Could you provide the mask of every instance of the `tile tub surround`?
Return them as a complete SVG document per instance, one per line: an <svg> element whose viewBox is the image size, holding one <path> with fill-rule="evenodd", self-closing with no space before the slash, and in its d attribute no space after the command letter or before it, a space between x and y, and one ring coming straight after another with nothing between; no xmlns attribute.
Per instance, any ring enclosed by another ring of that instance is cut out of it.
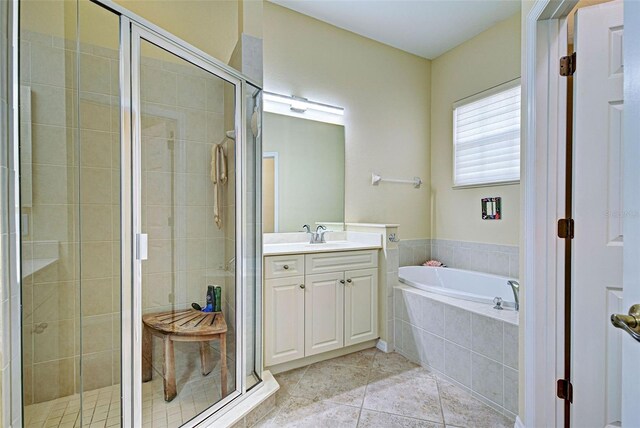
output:
<svg viewBox="0 0 640 428"><path fill-rule="evenodd" d="M407 266L420 265L429 259L439 260L449 267L507 276L515 278L519 277L519 246L436 239L412 239L410 240L401 240L398 244L400 255L399 266Z"/></svg>
<svg viewBox="0 0 640 428"><path fill-rule="evenodd" d="M431 258L432 248L432 239L409 239L405 240L403 239L398 243L399 255L399 266L405 266L422 265L423 263Z"/></svg>
<svg viewBox="0 0 640 428"><path fill-rule="evenodd" d="M396 351L413 361L431 369L514 421L518 410L518 337L517 312L508 310L496 311L490 306L439 295L399 285L394 291L394 331Z"/></svg>
<svg viewBox="0 0 640 428"><path fill-rule="evenodd" d="M431 239L431 258L441 261L447 266L456 268L500 275L515 278L519 278L519 247L511 245L504 245L436 239Z"/></svg>
<svg viewBox="0 0 640 428"><path fill-rule="evenodd" d="M324 427L329 426L352 427L411 427L442 428L446 426L485 427L513 427L509 419L472 397L469 393L447 381L432 370L416 365L397 353L384 353L376 349L368 349L275 375L280 387L275 396L275 408L263 417L246 427Z"/></svg>

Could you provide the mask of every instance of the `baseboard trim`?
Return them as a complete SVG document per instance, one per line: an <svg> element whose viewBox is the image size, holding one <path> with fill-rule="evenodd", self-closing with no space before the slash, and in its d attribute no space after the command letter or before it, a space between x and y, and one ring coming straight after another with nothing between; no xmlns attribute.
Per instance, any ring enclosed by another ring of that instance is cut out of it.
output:
<svg viewBox="0 0 640 428"><path fill-rule="evenodd" d="M275 365L270 366L265 369L269 370L272 374L276 374L295 369L311 364L345 355L351 353L360 351L366 349L375 347L377 339L374 339L358 344L322 353Z"/></svg>

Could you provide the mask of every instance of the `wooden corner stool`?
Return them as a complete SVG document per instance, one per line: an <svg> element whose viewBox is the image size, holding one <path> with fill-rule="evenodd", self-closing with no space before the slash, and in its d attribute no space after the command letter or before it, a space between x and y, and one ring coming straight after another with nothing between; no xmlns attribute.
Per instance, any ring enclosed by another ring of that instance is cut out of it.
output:
<svg viewBox="0 0 640 428"><path fill-rule="evenodd" d="M191 309L180 310L143 315L142 365L142 381L146 382L152 380L152 335L160 337L163 341L164 363L163 367L164 381L164 397L167 402L172 401L177 395L175 370L174 341L189 342L199 342L202 375L206 376L212 371L209 341L219 339L221 359L221 392L223 399L227 394L226 332L227 327L223 312L207 313Z"/></svg>

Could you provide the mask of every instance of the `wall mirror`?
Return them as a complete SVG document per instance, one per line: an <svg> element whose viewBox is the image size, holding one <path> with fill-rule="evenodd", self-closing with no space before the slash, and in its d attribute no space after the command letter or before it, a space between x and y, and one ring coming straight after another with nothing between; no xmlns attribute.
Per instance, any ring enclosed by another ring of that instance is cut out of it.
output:
<svg viewBox="0 0 640 428"><path fill-rule="evenodd" d="M308 224L314 227L318 224L328 224L330 230L341 230L344 218L345 133L343 125L293 116L285 114L269 112L265 96L265 112L263 118L263 229L264 233L301 231L304 224ZM297 115L305 114L298 109Z"/></svg>

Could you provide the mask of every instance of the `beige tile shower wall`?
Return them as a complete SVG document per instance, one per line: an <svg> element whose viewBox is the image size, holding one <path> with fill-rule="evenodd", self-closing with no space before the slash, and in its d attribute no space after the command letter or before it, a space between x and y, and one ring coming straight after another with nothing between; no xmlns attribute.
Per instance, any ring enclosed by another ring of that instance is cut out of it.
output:
<svg viewBox="0 0 640 428"><path fill-rule="evenodd" d="M32 187L23 186L23 193L31 191L32 206L23 206L23 213L28 215L29 235L23 237L23 259L28 261L58 256L56 262L23 280L23 329L24 401L26 405L49 400L78 392L81 387L88 390L119 382L120 341L119 336L120 301L119 260L119 113L117 52L82 44L79 59L76 52L67 48L76 45L51 36L22 31L21 85L29 87L31 101L30 122L22 114L21 135L31 135ZM84 373L92 373L80 384L80 354ZM77 80L77 64L82 72Z"/></svg>
<svg viewBox="0 0 640 428"><path fill-rule="evenodd" d="M35 66L24 71L22 84L30 87L32 96L32 123L23 124L23 132L31 132L33 144L33 205L23 210L30 215L30 234L25 240L23 250L25 259L42 259L53 253L60 254L57 262L25 279L23 290L24 316L25 404L44 401L78 392L80 387L79 356L83 355L84 391L120 382L120 268L119 113L117 52L84 45L80 60L79 118L75 114L75 77L75 53L65 49L63 40L31 33L23 36L23 67ZM172 61L144 60L142 75L144 110L143 125L143 229L149 233L149 258L143 269L143 312L150 312L187 307L194 301L204 303L207 284L225 284L225 232L216 228L213 219L213 189L210 179L210 154L213 143L221 142L224 134L223 86L221 81ZM227 215L226 226L233 227L232 216Z"/></svg>
<svg viewBox="0 0 640 428"><path fill-rule="evenodd" d="M430 134L431 62L427 60L338 28L268 2L264 2L264 78L266 90L284 94L302 96L317 101L345 107L346 178L345 199L345 219L349 222L372 223L399 223L405 239L430 238ZM379 186L371 186L371 174L375 171L384 177L399 178L421 177L424 184L419 190L410 185L383 183Z"/></svg>
<svg viewBox="0 0 640 428"><path fill-rule="evenodd" d="M163 61L144 57L142 69L143 198L143 228L149 235L149 259L143 263L143 313L188 308L194 301L204 306L208 284L223 286L225 301L233 300L233 273L225 270L225 263L232 257L235 246L228 241L233 238L235 207L233 203L234 181L234 145L232 140L225 141L225 85L221 80L198 69L172 60ZM213 146L218 143L224 143L229 179L222 191L223 228L219 230L214 221L214 189L211 180L211 155ZM196 358L198 347L185 347L186 359ZM161 373L161 359L154 356L156 370ZM233 313L226 312L226 319L233 327ZM154 340L154 353L159 354L160 342Z"/></svg>
<svg viewBox="0 0 640 428"><path fill-rule="evenodd" d="M519 245L520 186L516 185L459 189L453 189L452 169L453 137L452 108L454 102L505 82L520 77L520 15L518 14L500 23L433 60L431 74L431 170L432 238L512 245ZM503 217L500 221L481 220L481 197L502 196Z"/></svg>

